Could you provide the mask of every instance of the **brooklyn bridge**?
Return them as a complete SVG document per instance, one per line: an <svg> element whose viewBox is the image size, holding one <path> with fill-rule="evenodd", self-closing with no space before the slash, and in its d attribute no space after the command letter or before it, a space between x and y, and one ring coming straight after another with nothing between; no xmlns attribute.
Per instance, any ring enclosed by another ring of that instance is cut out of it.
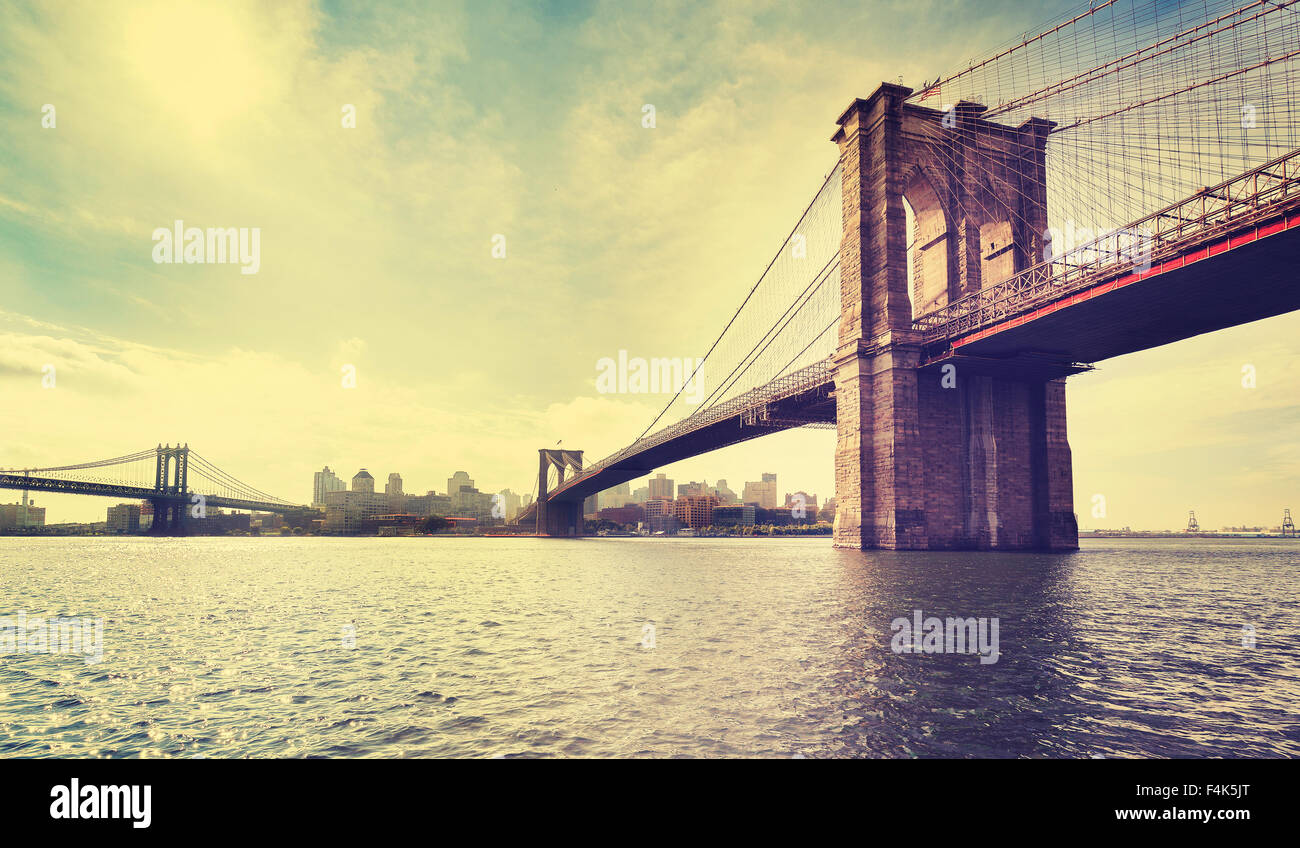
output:
<svg viewBox="0 0 1300 848"><path fill-rule="evenodd" d="M1065 381L1098 362L1300 308L1295 266L1300 244L1300 143L1295 122L1300 15L1296 2L1111 2L1095 2L918 88L887 82L843 109L832 137L838 159L758 281L740 299L694 376L708 396L692 408L680 392L636 438L610 456L585 466L582 450L540 450L537 501L520 519L545 535L582 535L584 498L682 459L794 427L835 426L836 546L899 549L1077 549Z"/></svg>

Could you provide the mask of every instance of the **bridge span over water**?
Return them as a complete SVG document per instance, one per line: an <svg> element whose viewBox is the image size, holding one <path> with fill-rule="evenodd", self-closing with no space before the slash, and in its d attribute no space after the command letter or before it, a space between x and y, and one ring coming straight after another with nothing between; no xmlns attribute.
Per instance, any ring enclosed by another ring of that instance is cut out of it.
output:
<svg viewBox="0 0 1300 848"><path fill-rule="evenodd" d="M1066 378L1107 359L1300 309L1300 134L1291 92L1300 87L1300 9L1295 2L1170 3L1153 0L1111 0L1087 5L919 89L885 82L868 97L852 101L836 121L837 162L757 283L746 294L693 376L710 394L693 409L680 392L640 436L605 459L583 466L582 451L540 451L538 499L518 520L545 535L581 535L584 498L683 459L793 427L835 426L836 546L904 549L1077 549L1065 399Z"/></svg>

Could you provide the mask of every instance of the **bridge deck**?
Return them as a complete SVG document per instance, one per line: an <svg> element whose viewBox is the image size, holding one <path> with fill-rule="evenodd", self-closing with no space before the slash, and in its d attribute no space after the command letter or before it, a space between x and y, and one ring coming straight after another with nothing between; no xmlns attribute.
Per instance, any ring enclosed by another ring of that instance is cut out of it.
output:
<svg viewBox="0 0 1300 848"><path fill-rule="evenodd" d="M190 504L194 493L164 492L151 488L92 481L81 481L34 477L18 474L0 473L0 489L75 494L135 500L163 500L175 503ZM212 495L203 495L205 505L210 507L271 512L284 514L310 508L303 505L255 501Z"/></svg>

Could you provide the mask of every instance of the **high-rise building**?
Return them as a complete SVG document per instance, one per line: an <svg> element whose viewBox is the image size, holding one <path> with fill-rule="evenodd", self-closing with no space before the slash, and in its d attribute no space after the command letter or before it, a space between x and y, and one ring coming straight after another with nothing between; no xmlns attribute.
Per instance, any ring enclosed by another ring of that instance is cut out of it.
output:
<svg viewBox="0 0 1300 848"><path fill-rule="evenodd" d="M329 467L325 466L322 471L315 472L313 476L313 492L312 507L324 508L325 503L325 494L332 491L338 491L346 489L346 483L333 472Z"/></svg>
<svg viewBox="0 0 1300 848"><path fill-rule="evenodd" d="M475 482L465 471L457 471L447 481L447 495L454 496L462 487L475 488Z"/></svg>
<svg viewBox="0 0 1300 848"><path fill-rule="evenodd" d="M743 503L755 505L763 509L775 509L777 505L777 474L763 473L761 482L747 481L744 487L742 497Z"/></svg>
<svg viewBox="0 0 1300 848"><path fill-rule="evenodd" d="M364 467L352 478L352 491L355 492L374 494L374 479Z"/></svg>
<svg viewBox="0 0 1300 848"><path fill-rule="evenodd" d="M502 518L508 523L513 523L521 510L521 497L513 493L510 489L506 489L499 493L499 502L503 512Z"/></svg>
<svg viewBox="0 0 1300 848"><path fill-rule="evenodd" d="M674 480L667 478L664 473L659 473L655 477L648 480L648 499L663 499L672 500L674 497Z"/></svg>
<svg viewBox="0 0 1300 848"><path fill-rule="evenodd" d="M583 512L584 518L595 518L598 514L599 510L598 495L591 495L584 500Z"/></svg>
<svg viewBox="0 0 1300 848"><path fill-rule="evenodd" d="M692 481L688 483L678 485L677 490L677 497L701 496L707 494L707 483Z"/></svg>
<svg viewBox="0 0 1300 848"><path fill-rule="evenodd" d="M385 486L384 493L387 500L390 514L398 514L407 512L406 503L407 499L403 491L403 482L399 473L394 472L389 474Z"/></svg>
<svg viewBox="0 0 1300 848"><path fill-rule="evenodd" d="M711 491L718 499L720 505L729 505L736 504L738 500L736 493L729 488L725 479L719 479Z"/></svg>
<svg viewBox="0 0 1300 848"><path fill-rule="evenodd" d="M598 494L600 510L609 509L616 509L625 506L632 501L630 483L626 482Z"/></svg>
<svg viewBox="0 0 1300 848"><path fill-rule="evenodd" d="M649 486L643 486L634 490L632 498L632 501L637 504L644 504L649 498Z"/></svg>

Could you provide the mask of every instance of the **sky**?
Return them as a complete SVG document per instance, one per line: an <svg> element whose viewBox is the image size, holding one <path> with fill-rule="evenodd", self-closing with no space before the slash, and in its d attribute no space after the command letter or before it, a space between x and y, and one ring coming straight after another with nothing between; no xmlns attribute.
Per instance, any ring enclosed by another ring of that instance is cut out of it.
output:
<svg viewBox="0 0 1300 848"><path fill-rule="evenodd" d="M602 357L699 357L749 290L835 161L834 118L885 79L917 86L1057 14L1065 5L990 3L908 1L880 3L94 3L0 4L0 399L0 467L43 467L118 455L183 441L236 477L289 500L309 501L312 473L327 464L347 479L364 466L380 481L398 470L408 491L442 490L453 471L467 470L483 491L533 491L537 448L563 445L602 458L638 436L668 396L599 393L596 382ZM1076 507L1082 527L1182 528L1192 508L1204 526L1279 523L1283 507L1300 508L1300 315L1292 314L1106 362L1067 384ZM779 474L780 490L832 495L834 432L799 429L659 469L681 482L725 478L736 492L765 471ZM155 263L155 229L185 226L259 228L259 265ZM104 520L105 500L46 495L47 522ZM1255 367L1255 388L1242 387L1242 366ZM644 105L655 106L655 127L643 127Z"/></svg>

